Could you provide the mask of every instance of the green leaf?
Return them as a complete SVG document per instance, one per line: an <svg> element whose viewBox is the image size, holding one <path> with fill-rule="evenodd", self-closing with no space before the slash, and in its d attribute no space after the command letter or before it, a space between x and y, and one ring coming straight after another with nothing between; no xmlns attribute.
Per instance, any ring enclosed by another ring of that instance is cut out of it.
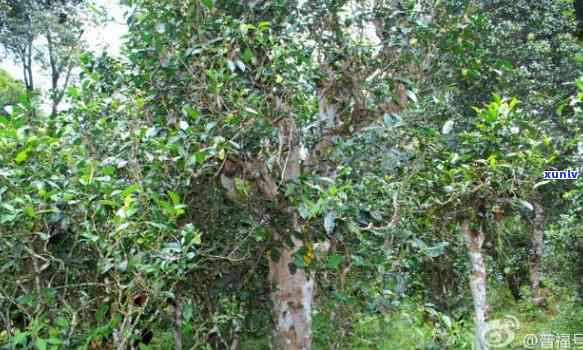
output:
<svg viewBox="0 0 583 350"><path fill-rule="evenodd" d="M130 195L136 191L139 190L140 186L138 183L135 183L125 188L121 194L121 197L124 198L128 197Z"/></svg>
<svg viewBox="0 0 583 350"><path fill-rule="evenodd" d="M184 321L188 322L192 319L193 313L193 306L190 304L184 304L182 310L182 316Z"/></svg>
<svg viewBox="0 0 583 350"><path fill-rule="evenodd" d="M197 245L201 245L202 243L201 237L201 233L197 231L194 236L193 241L194 244Z"/></svg>
<svg viewBox="0 0 583 350"><path fill-rule="evenodd" d="M176 192L170 191L169 190L168 194L171 199L172 202L175 206L180 204L180 199L179 195Z"/></svg>
<svg viewBox="0 0 583 350"><path fill-rule="evenodd" d="M448 245L448 242L441 242L436 245L428 248L426 249L426 253L428 256L433 258L441 255L444 253L445 249Z"/></svg>
<svg viewBox="0 0 583 350"><path fill-rule="evenodd" d="M48 344L54 345L58 345L62 344L62 341L60 339L56 338L50 338L46 339L46 341Z"/></svg>
<svg viewBox="0 0 583 350"><path fill-rule="evenodd" d="M110 176L114 174L115 172L115 168L112 166L107 166L101 169L101 173L104 175L108 175Z"/></svg>
<svg viewBox="0 0 583 350"><path fill-rule="evenodd" d="M206 158L206 152L203 150L199 150L201 151L196 152L195 156L195 160L197 164L202 165L204 162Z"/></svg>
<svg viewBox="0 0 583 350"><path fill-rule="evenodd" d="M326 262L326 266L329 268L333 269L337 269L340 265L342 262L342 256L337 254L332 254L330 255L329 255Z"/></svg>
<svg viewBox="0 0 583 350"><path fill-rule="evenodd" d="M29 335L29 332L22 332L18 330L17 329L16 333L13 338L13 344L18 345L16 344L21 345L25 344Z"/></svg>
<svg viewBox="0 0 583 350"><path fill-rule="evenodd" d="M75 86L71 86L67 88L67 95L73 98L77 98L79 97L79 93L78 89Z"/></svg>
<svg viewBox="0 0 583 350"><path fill-rule="evenodd" d="M248 48L246 48L241 56L243 60L249 64L250 63L252 63L253 57L254 57L252 51Z"/></svg>
<svg viewBox="0 0 583 350"><path fill-rule="evenodd" d="M166 201L160 199L159 204L162 208L166 216L173 216L174 214L174 208L171 204Z"/></svg>
<svg viewBox="0 0 583 350"><path fill-rule="evenodd" d="M208 8L206 9L212 10L214 6L213 1L214 0L202 0L203 5L206 7Z"/></svg>
<svg viewBox="0 0 583 350"><path fill-rule="evenodd" d="M182 109L183 114L193 120L196 120L199 116L199 112L191 107L192 106L184 106Z"/></svg>
<svg viewBox="0 0 583 350"><path fill-rule="evenodd" d="M111 200L100 200L96 203L106 206L110 206L115 207L117 205L116 202L115 202Z"/></svg>
<svg viewBox="0 0 583 350"><path fill-rule="evenodd" d="M29 206L25 208L24 209L24 213L25 211L26 215L33 219L35 219L37 216L35 211L33 207Z"/></svg>
<svg viewBox="0 0 583 350"><path fill-rule="evenodd" d="M98 322L101 322L106 319L107 313L109 310L109 305L107 304L101 304L98 309L96 313L95 312L95 317Z"/></svg>
<svg viewBox="0 0 583 350"><path fill-rule="evenodd" d="M32 294L25 294L17 299L17 304L32 306L36 304L36 299L34 295Z"/></svg>
<svg viewBox="0 0 583 350"><path fill-rule="evenodd" d="M304 203L300 203L298 210L299 213L301 218L305 220L306 219L307 219L310 215L309 211L307 207Z"/></svg>
<svg viewBox="0 0 583 350"><path fill-rule="evenodd" d="M349 232L357 236L358 237L360 237L362 233L362 231L358 225L359 224L357 224L353 222L349 222L347 225L347 230L348 228Z"/></svg>
<svg viewBox="0 0 583 350"><path fill-rule="evenodd" d="M47 348L47 343L44 339L40 338L36 338L35 343L35 347L36 345L37 350L46 350Z"/></svg>
<svg viewBox="0 0 583 350"><path fill-rule="evenodd" d="M301 268L305 268L307 266L302 256L295 255L293 258L293 264L297 267Z"/></svg>
<svg viewBox="0 0 583 350"><path fill-rule="evenodd" d="M29 155L28 154L28 150L26 149L27 150L23 150L19 152L18 152L14 160L15 160L16 163L19 164L23 162L27 159Z"/></svg>
<svg viewBox="0 0 583 350"><path fill-rule="evenodd" d="M497 163L495 155L490 155L488 158L488 162L491 169L495 170L496 169L496 165Z"/></svg>

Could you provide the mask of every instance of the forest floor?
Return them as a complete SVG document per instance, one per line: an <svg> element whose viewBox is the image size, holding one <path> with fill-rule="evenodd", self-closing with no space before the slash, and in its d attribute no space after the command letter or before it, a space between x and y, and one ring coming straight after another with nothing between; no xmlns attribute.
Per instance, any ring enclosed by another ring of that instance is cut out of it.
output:
<svg viewBox="0 0 583 350"><path fill-rule="evenodd" d="M367 315L348 312L350 326L344 337L340 337L338 323L334 324L327 315L316 312L314 316L314 350L344 349L357 350L423 350L434 349L471 350L473 341L473 323L470 317L454 320L438 312L432 312L431 305L404 301L399 308L386 314L384 320L378 315ZM492 335L492 349L520 350L525 349L583 349L583 307L571 297L572 291L557 289L548 297L545 308L536 308L531 304L527 287L523 291L524 296L523 300L516 302L505 287L490 289L490 300L492 312L489 319L502 325L499 331ZM244 341L242 350L255 350L268 349L267 340L262 338L248 338ZM504 343L508 339L512 340L509 345L497 346L495 342ZM338 345L339 338L344 340Z"/></svg>

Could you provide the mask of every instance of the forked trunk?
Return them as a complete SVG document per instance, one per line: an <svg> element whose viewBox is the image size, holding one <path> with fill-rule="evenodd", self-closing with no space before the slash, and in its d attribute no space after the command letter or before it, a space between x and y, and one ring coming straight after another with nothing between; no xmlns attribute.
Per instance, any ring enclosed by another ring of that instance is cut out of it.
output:
<svg viewBox="0 0 583 350"><path fill-rule="evenodd" d="M487 309L486 290L486 271L484 261L481 250L485 236L481 227L476 230L472 230L469 224L469 220L465 220L461 227L465 240L472 267L472 273L470 281L471 290L474 306L475 340L475 350L487 350L488 348L485 337L487 329L486 318Z"/></svg>
<svg viewBox="0 0 583 350"><path fill-rule="evenodd" d="M280 249L279 260L269 259L269 278L273 289L271 293L275 325L272 343L274 350L310 350L312 337L311 330L311 316L314 281L305 269L295 266L293 260L293 253L302 246L302 242L293 237L293 247L287 247Z"/></svg>
<svg viewBox="0 0 583 350"><path fill-rule="evenodd" d="M530 275L531 275L532 301L534 305L539 306L543 304L543 299L540 292L540 267L543 251L544 225L544 208L539 204L535 202L535 219L533 237L532 241L533 245L533 250Z"/></svg>

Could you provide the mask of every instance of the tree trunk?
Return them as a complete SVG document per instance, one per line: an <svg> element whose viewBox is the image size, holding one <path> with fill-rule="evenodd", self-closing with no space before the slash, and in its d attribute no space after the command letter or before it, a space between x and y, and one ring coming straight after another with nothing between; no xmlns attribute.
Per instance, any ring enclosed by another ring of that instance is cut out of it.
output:
<svg viewBox="0 0 583 350"><path fill-rule="evenodd" d="M472 267L472 273L470 281L471 291L474 305L475 341L475 350L487 350L488 348L485 337L487 329L486 318L487 309L486 290L486 271L484 261L481 250L484 241L485 235L481 227L476 230L470 229L469 220L465 220L461 227L465 240Z"/></svg>
<svg viewBox="0 0 583 350"><path fill-rule="evenodd" d="M58 91L58 84L60 77L60 72L57 66L53 45L51 32L47 31L46 37L47 43L49 62L50 67L51 83L50 100L51 98L51 112L50 116L51 120L57 115L57 111L58 103L57 99Z"/></svg>
<svg viewBox="0 0 583 350"><path fill-rule="evenodd" d="M303 242L292 234L291 238L292 246L288 245L284 237L274 237L284 243L283 247L279 250L279 256L277 260L273 257L269 259L269 279L272 285L271 300L272 298L275 325L273 335L273 347L278 350L310 350L312 337L311 328L311 316L314 282L312 278L306 270L295 265L293 259L293 254L303 246ZM295 181L301 173L300 146L297 136L298 132L294 121L290 118L280 123L280 149L287 149L281 153L280 163L282 170L282 182ZM292 207L288 207L287 211L291 220L293 233L298 233L302 232L297 211Z"/></svg>
<svg viewBox="0 0 583 350"><path fill-rule="evenodd" d="M269 259L269 280L271 284L271 296L275 326L273 332L271 342L272 348L278 350L311 350L311 314L314 283L312 278L306 270L295 265L293 256L303 245L302 240L293 236L291 231L296 234L302 231L298 215L294 207L281 208L292 221L292 230L273 234L274 241L283 244ZM263 161L244 163L246 173L255 175L255 184L263 199L276 202L279 196L277 184L270 175L267 167ZM291 145L282 155L283 183L297 178L300 170L299 166L300 162L298 147ZM237 201L237 196L233 179L222 173L220 182L227 191L229 198ZM289 126L281 129L293 129L291 121ZM283 135L280 140L289 140ZM281 142L285 145L291 143ZM277 227L274 223L273 228Z"/></svg>
<svg viewBox="0 0 583 350"><path fill-rule="evenodd" d="M514 272L510 273L504 273L504 276L506 280L509 289L515 301L518 302L522 300L522 296L520 292L520 277L518 273Z"/></svg>
<svg viewBox="0 0 583 350"><path fill-rule="evenodd" d="M530 275L531 275L532 301L534 305L539 306L543 305L543 298L540 291L540 267L543 250L544 226L544 208L539 204L535 202L535 218L532 242L533 246L533 250Z"/></svg>
<svg viewBox="0 0 583 350"><path fill-rule="evenodd" d="M175 300L173 300L172 305L173 317L174 339L174 350L182 350L182 307L180 298L177 291Z"/></svg>
<svg viewBox="0 0 583 350"><path fill-rule="evenodd" d="M26 88L28 92L34 92L34 85L32 69L33 60L32 59L32 46L33 38L30 38L26 44L23 50L22 59L23 71L23 75Z"/></svg>
<svg viewBox="0 0 583 350"><path fill-rule="evenodd" d="M293 237L293 247L287 247L280 250L279 260L269 259L269 279L273 286L271 295L273 307L275 326L273 334L273 348L279 350L311 350L311 316L314 281L305 269L295 266L293 260L293 253L302 246L302 242Z"/></svg>

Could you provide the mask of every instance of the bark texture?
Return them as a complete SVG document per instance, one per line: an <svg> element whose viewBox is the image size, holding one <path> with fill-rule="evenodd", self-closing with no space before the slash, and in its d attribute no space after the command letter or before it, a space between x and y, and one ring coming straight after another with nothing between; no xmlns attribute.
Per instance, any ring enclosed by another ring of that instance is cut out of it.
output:
<svg viewBox="0 0 583 350"><path fill-rule="evenodd" d="M303 241L299 238L302 230L297 210L287 202L279 191L279 186L295 180L300 176L301 170L300 144L297 127L293 118L283 118L278 122L279 132L279 143L278 162L280 172L277 180L263 159L248 160L239 164L244 178L253 182L254 186L253 194L264 200L274 202L279 210L279 214L287 216L291 224L287 230L281 230L281 225L277 224L272 225L272 230L280 230L273 235L274 241L279 243L280 248L269 257L269 280L272 286L271 295L275 325L272 336L272 348L279 350L310 350L312 341L311 324L311 317L314 283L312 278L306 270L294 264L294 253L303 247ZM236 189L235 182L235 176L241 176L235 168L227 169L225 160L221 175L221 184L227 191L228 197L236 201L241 199Z"/></svg>
<svg viewBox="0 0 583 350"><path fill-rule="evenodd" d="M174 300L172 304L174 333L174 350L182 350L182 311L181 302L179 297L177 296L175 300Z"/></svg>
<svg viewBox="0 0 583 350"><path fill-rule="evenodd" d="M461 228L466 244L472 268L472 273L470 281L470 285L474 306L475 340L475 350L487 350L488 348L485 337L487 331L486 316L487 311L486 286L486 271L483 256L481 250L485 238L485 234L480 226L477 231L470 228L469 220L465 220L462 224Z"/></svg>
<svg viewBox="0 0 583 350"><path fill-rule="evenodd" d="M284 237L274 237L283 241L284 247L280 249L278 259L269 258L269 279L273 287L271 294L275 324L272 345L276 350L310 350L312 341L311 324L311 315L314 283L312 278L306 270L294 264L293 254L303 246L303 241L291 235L292 246L286 245ZM296 125L292 118L283 120L280 129L280 166L282 170L282 182L295 181L299 176L301 171L300 160L300 147ZM295 208L288 206L287 211L291 221L293 233L301 233L301 228L298 215Z"/></svg>
<svg viewBox="0 0 583 350"><path fill-rule="evenodd" d="M544 217L544 208L539 204L535 202L535 218L532 242L533 246L533 252L531 264L531 269L530 273L531 277L532 299L533 304L537 306L543 305L544 299L541 294L540 287L540 268L543 251L544 225L545 218Z"/></svg>
<svg viewBox="0 0 583 350"><path fill-rule="evenodd" d="M275 326L273 334L273 347L278 350L310 350L312 337L311 328L312 321L311 316L314 282L306 270L295 266L293 262L293 253L302 246L301 241L293 238L293 248L281 249L279 260L269 259L269 278L274 288L271 294L273 305L275 321Z"/></svg>

